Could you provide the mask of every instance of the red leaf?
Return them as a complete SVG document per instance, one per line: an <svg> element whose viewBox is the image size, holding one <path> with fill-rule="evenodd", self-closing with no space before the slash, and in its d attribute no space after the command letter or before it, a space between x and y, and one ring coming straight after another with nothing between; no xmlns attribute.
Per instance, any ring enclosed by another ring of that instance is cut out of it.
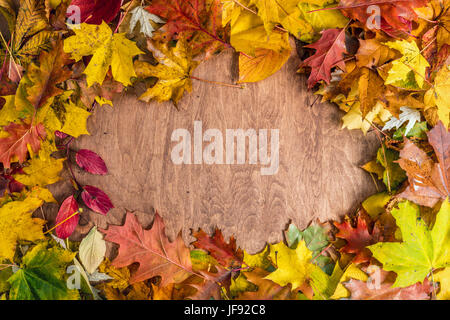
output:
<svg viewBox="0 0 450 320"><path fill-rule="evenodd" d="M71 5L79 7L81 12L81 21L90 24L94 24L99 25L104 21L109 24L116 17L120 10L122 0L72 0ZM68 13L68 17L72 16Z"/></svg>
<svg viewBox="0 0 450 320"><path fill-rule="evenodd" d="M224 46L231 47L226 41L226 31L222 28L221 17L222 8L220 0L153 0L146 10L163 18L166 22L163 28L167 33L170 38L174 38L180 33L184 33L192 47L194 55L205 49L208 57L214 52L220 49Z"/></svg>
<svg viewBox="0 0 450 320"><path fill-rule="evenodd" d="M340 69L345 70L345 66L343 54L346 53L345 38L345 29L329 29L322 32L321 38L316 42L305 47L316 49L315 54L304 61L303 64L312 68L307 87L312 88L318 81L323 80L329 84L331 79L331 68L338 66Z"/></svg>
<svg viewBox="0 0 450 320"><path fill-rule="evenodd" d="M92 174L104 175L108 173L108 171L105 163L101 157L93 151L85 149L80 149L76 154L76 161L79 166L86 171Z"/></svg>
<svg viewBox="0 0 450 320"><path fill-rule="evenodd" d="M78 224L80 215L78 214L75 215L69 219L68 219L71 216L79 210L79 207L74 197L75 196L71 196L64 200L64 201L59 209L55 224L57 225L61 223L55 230L56 234L59 238L64 239L68 238L74 231ZM66 218L68 220L62 223Z"/></svg>
<svg viewBox="0 0 450 320"><path fill-rule="evenodd" d="M114 207L111 201L107 195L101 189L91 186L85 186L83 191L81 195L84 202L90 209L98 213L105 215Z"/></svg>
<svg viewBox="0 0 450 320"><path fill-rule="evenodd" d="M398 31L411 32L412 22L417 19L417 15L413 9L425 6L430 0L384 0L371 0L367 1L353 0L341 0L338 8L348 17L355 20L359 20L362 24L366 25L372 15L372 11L367 8L373 5L378 7L380 9L381 21L381 28L388 33Z"/></svg>
<svg viewBox="0 0 450 320"><path fill-rule="evenodd" d="M19 163L23 163L26 160L28 151L28 144L32 151L36 153L40 148L40 139L45 138L46 134L44 126L41 124L33 125L24 123L20 124L12 123L2 129L10 135L0 139L0 160L6 169L10 169L11 161L15 161L16 156Z"/></svg>
<svg viewBox="0 0 450 320"><path fill-rule="evenodd" d="M236 249L236 243L235 239L231 236L229 244L225 242L224 238L220 230L218 229L215 230L213 237L211 237L204 232L201 228L198 232L194 232L193 236L198 239L192 244L197 248L205 250L209 252L211 256L215 259L222 265L228 267L232 266L233 262L242 262L243 257L243 253L241 249Z"/></svg>
<svg viewBox="0 0 450 320"><path fill-rule="evenodd" d="M348 220L341 223L334 222L334 224L339 230L335 237L346 240L347 244L339 250L342 252L353 254L356 254L352 262L359 264L369 261L371 256L371 252L366 247L379 241L380 237L380 233L378 228L376 225L373 229L372 234L369 232L366 220L362 218L359 213L357 220L357 224L355 229Z"/></svg>
<svg viewBox="0 0 450 320"><path fill-rule="evenodd" d="M130 283L139 282L157 276L161 276L161 282L160 287L163 287L170 283L180 283L193 274L190 256L190 250L186 247L180 233L174 242L170 242L165 233L165 227L162 219L157 212L151 230L144 230L138 221L135 215L131 213L127 213L124 226L109 226L108 230L101 230L105 235L105 240L119 244L119 254L112 262L113 266L119 268L128 266L134 263L139 263L139 266L130 279Z"/></svg>

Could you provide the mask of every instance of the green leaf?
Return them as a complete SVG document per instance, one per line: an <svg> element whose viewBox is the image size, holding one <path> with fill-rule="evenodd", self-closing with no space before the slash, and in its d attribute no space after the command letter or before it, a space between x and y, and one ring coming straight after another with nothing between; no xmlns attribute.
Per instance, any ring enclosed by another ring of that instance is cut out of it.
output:
<svg viewBox="0 0 450 320"><path fill-rule="evenodd" d="M398 187L407 177L405 171L402 170L398 163L394 162L399 159L399 154L397 151L387 148L383 145L378 151L377 156L377 160L385 169L383 176L383 181L386 186L390 192Z"/></svg>
<svg viewBox="0 0 450 320"><path fill-rule="evenodd" d="M378 243L368 247L372 252L374 257L382 263L384 270L396 272L397 277L393 287L406 287L423 281L432 270L450 266L450 204L446 198L437 215L433 229L430 229L420 217L418 206L408 201L400 203L397 209L391 211L401 232L403 243L390 242Z"/></svg>
<svg viewBox="0 0 450 320"><path fill-rule="evenodd" d="M72 300L79 299L79 295L77 291L68 289L66 282L64 279L67 265L74 260L75 254L65 250L56 247L52 248L47 248L47 243L41 243L37 245L25 255L20 269L13 275L8 280L11 286L11 290L9 296L11 300Z"/></svg>
<svg viewBox="0 0 450 320"><path fill-rule="evenodd" d="M409 138L413 137L422 139L426 139L427 138L427 134L426 133L428 130L426 121L418 123L415 123L415 124L411 130L405 136ZM397 140L403 140L403 136L405 135L406 127L407 126L403 126L397 130L393 135L393 138Z"/></svg>

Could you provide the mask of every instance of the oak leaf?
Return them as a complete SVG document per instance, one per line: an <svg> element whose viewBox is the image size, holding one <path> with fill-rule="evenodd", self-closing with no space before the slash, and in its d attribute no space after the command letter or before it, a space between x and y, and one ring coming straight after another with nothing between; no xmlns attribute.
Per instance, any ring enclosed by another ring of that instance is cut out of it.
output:
<svg viewBox="0 0 450 320"><path fill-rule="evenodd" d="M305 47L309 48L316 49L315 54L304 61L302 65L311 67L311 73L308 79L308 87L312 88L318 81L323 80L329 85L331 78L331 69L337 66L342 70L346 70L343 53L346 53L345 38L345 29L329 29L322 32L321 38L316 42Z"/></svg>
<svg viewBox="0 0 450 320"><path fill-rule="evenodd" d="M152 228L146 231L139 223L135 215L131 213L127 213L124 226L109 226L108 230L101 230L105 235L105 240L119 244L119 255L112 261L112 265L119 268L128 266L134 263L139 263L139 266L131 278L130 283L134 283L148 279L158 275L162 277L160 286L164 287L166 285L173 282L178 283L186 279L189 275L193 274L190 258L190 251L185 245L180 233L174 242L170 242L165 233L165 227L162 218L156 213Z"/></svg>

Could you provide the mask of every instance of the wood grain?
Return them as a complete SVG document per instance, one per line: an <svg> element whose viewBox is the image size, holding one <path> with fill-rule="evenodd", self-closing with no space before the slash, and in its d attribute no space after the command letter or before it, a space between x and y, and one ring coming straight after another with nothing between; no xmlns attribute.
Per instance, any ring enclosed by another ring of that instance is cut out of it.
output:
<svg viewBox="0 0 450 320"><path fill-rule="evenodd" d="M100 154L107 163L110 173L106 176L94 176L75 170L80 183L98 186L108 193L116 207L106 218L90 211L84 214L78 234L86 233L93 223L104 229L109 224L122 224L125 210L137 211L139 219L146 225L150 224L155 209L166 221L168 234L172 237L181 229L187 242L191 242L190 229L202 228L209 232L216 226L222 229L226 237L234 235L240 246L250 252L261 250L266 242L281 241L286 224L291 220L300 227L304 227L313 219L328 220L337 218L355 209L361 201L376 191L372 178L359 167L374 156L378 145L375 135L370 132L366 137L359 131L340 130L341 113L336 106L317 102L311 107L316 97L305 89L306 78L295 73L299 61L294 55L280 72L259 83L246 85L245 89L230 88L195 81L193 93L184 97L177 110L169 103L140 103L133 94L124 94L114 102L114 107L98 107L88 123L91 135L79 139L75 148L89 148ZM169 156L175 143L171 142L171 133L178 128L185 128L192 132L194 120L202 120L204 129L217 128L224 133L227 128L280 129L280 169L274 176L260 176L260 165L174 165ZM232 53L226 52L198 66L195 75L200 78L231 83L235 61ZM61 199L68 195L67 182L53 186L54 193Z"/></svg>

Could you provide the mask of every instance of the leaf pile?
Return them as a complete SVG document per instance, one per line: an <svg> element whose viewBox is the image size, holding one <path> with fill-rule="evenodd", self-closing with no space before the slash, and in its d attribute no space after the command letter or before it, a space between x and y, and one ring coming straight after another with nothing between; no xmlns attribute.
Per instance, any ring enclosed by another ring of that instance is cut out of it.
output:
<svg viewBox="0 0 450 320"><path fill-rule="evenodd" d="M121 300L202 299L450 299L450 294L450 147L450 96L450 2L446 0L386 1L320 0L154 0L150 1L20 0L18 8L9 0L0 2L0 12L9 28L0 32L0 299L117 299ZM375 179L381 180L386 190L365 199L356 214L350 214L341 222L313 223L303 231L291 224L285 232L285 242L267 245L261 252L253 255L238 247L234 238L227 240L218 228L211 235L200 229L191 234L197 240L187 247L180 233L172 242L166 235L163 218L157 213L150 229L144 228L133 213L127 213L124 225L109 225L106 231L93 226L80 243L69 241L86 209L105 216L115 207L106 192L96 187L79 183L72 167L76 165L90 174L107 175L109 170L101 156L90 150L73 150L72 145L79 136L88 135L87 121L97 108L112 104L117 95L131 88L145 88L139 99L146 101L172 101L175 105L200 81L224 85L211 79L199 79L194 75L197 65L224 50L234 50L239 56L239 84L224 84L243 88L242 83L262 81L282 68L289 59L300 58L297 71L308 75L307 88L344 111L343 128L373 131L379 139L380 147L374 159L362 167ZM74 190L60 203L56 221L46 221L43 203L57 203L47 187L63 179L69 180ZM107 256L107 242L118 249L118 256Z"/></svg>

